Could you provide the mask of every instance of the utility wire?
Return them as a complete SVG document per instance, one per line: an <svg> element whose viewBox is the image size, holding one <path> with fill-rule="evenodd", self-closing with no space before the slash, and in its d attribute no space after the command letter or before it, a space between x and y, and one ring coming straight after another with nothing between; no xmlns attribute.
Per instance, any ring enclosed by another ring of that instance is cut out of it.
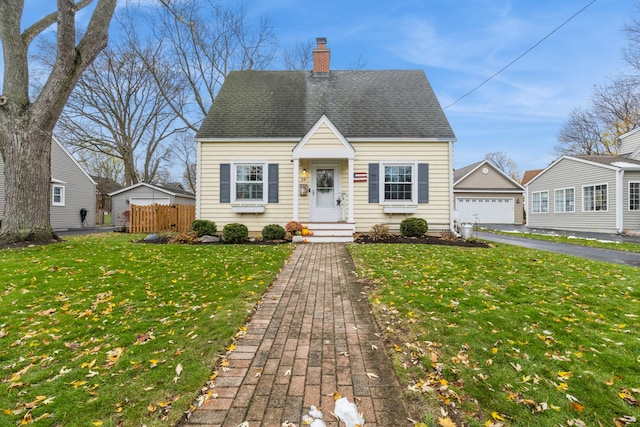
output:
<svg viewBox="0 0 640 427"><path fill-rule="evenodd" d="M528 49L516 58L510 62L498 71L486 79L481 83L442 109L447 109L454 105L474 92L504 71L535 48L564 26L582 12L594 3L596 2L596 0L592 0L585 6L576 12L553 30Z"/></svg>

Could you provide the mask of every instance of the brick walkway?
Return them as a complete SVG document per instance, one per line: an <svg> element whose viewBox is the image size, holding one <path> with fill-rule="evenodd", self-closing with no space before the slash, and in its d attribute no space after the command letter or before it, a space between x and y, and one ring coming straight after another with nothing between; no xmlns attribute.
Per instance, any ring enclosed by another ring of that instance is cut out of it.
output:
<svg viewBox="0 0 640 427"><path fill-rule="evenodd" d="M405 407L401 399L402 393L370 312L366 298L355 281L353 262L344 244L325 244L316 243L298 246L248 324L246 335L239 339L236 349L229 354L230 369L219 374L215 381L217 398L209 400L194 412L183 426L196 427L236 427L247 420L250 427L280 427L285 420L301 426L302 415L307 413L310 405L320 406L327 426L343 426L331 414L334 408L333 393L337 391L355 403L364 417L367 427L405 426L410 424ZM378 378L367 376L374 373Z"/></svg>

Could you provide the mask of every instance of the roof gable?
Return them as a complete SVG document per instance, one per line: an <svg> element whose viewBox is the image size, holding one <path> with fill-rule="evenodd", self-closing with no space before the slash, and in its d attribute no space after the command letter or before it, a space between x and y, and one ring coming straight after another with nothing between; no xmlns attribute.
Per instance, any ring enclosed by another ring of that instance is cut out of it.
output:
<svg viewBox="0 0 640 427"><path fill-rule="evenodd" d="M142 182L126 187L122 188L118 190L107 194L109 196L114 196L142 186L173 196L181 196L191 198L195 198L195 195L192 193L169 186L161 184L154 185L143 182Z"/></svg>
<svg viewBox="0 0 640 427"><path fill-rule="evenodd" d="M558 164L563 161L572 161L591 165L614 171L625 170L640 170L640 161L631 159L625 156L615 155L575 155L577 156L564 155L554 161L529 181L526 184L527 186L545 174L549 170Z"/></svg>
<svg viewBox="0 0 640 427"><path fill-rule="evenodd" d="M293 151L293 159L299 159L303 157L308 158L341 158L354 159L355 155L355 151L351 145L337 129L329 119L323 115L302 140L301 142L297 144Z"/></svg>
<svg viewBox="0 0 640 427"><path fill-rule="evenodd" d="M517 190L523 191L524 189L521 185L512 178L506 174L498 167L489 160L484 160L462 168L454 173L454 189L487 189L496 190L500 189Z"/></svg>
<svg viewBox="0 0 640 427"><path fill-rule="evenodd" d="M212 140L294 138L298 140L304 137L322 116L326 116L346 139L359 138L381 139L388 138L411 138L450 141L455 140L455 136L433 91L424 73L419 70L403 71L331 71L327 76L319 77L308 71L236 71L229 74L196 136L199 141Z"/></svg>

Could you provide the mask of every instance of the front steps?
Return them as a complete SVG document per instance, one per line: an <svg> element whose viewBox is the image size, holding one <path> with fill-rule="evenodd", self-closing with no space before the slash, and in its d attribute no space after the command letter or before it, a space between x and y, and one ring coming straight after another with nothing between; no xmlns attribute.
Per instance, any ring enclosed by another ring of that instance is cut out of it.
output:
<svg viewBox="0 0 640 427"><path fill-rule="evenodd" d="M313 236L306 236L307 243L337 243L335 242L347 243L354 242L355 224L351 223L339 222L341 223L309 223L307 224L309 231L313 232Z"/></svg>

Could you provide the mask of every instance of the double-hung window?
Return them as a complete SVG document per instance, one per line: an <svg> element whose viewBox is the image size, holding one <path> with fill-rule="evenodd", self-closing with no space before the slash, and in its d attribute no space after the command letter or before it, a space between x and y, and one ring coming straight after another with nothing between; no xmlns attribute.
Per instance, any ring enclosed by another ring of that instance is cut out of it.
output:
<svg viewBox="0 0 640 427"><path fill-rule="evenodd" d="M547 191L532 192L532 213L549 213L549 192Z"/></svg>
<svg viewBox="0 0 640 427"><path fill-rule="evenodd" d="M575 188L565 188L563 189L555 189L554 194L555 212L558 213L575 212Z"/></svg>
<svg viewBox="0 0 640 427"><path fill-rule="evenodd" d="M391 203L417 203L417 198L416 169L415 164L387 164L382 164L383 180L383 187L382 189L384 202Z"/></svg>
<svg viewBox="0 0 640 427"><path fill-rule="evenodd" d="M608 191L607 184L601 184L597 185L583 186L583 211L607 211L608 207L607 208Z"/></svg>
<svg viewBox="0 0 640 427"><path fill-rule="evenodd" d="M629 210L634 211L640 211L640 182L629 182Z"/></svg>
<svg viewBox="0 0 640 427"><path fill-rule="evenodd" d="M52 196L51 200L52 202L52 206L65 206L65 187L62 185L55 184L53 185L52 186Z"/></svg>
<svg viewBox="0 0 640 427"><path fill-rule="evenodd" d="M234 184L235 195L234 200L237 202L266 202L266 192L265 188L266 180L266 164L260 163L238 163L234 165Z"/></svg>

